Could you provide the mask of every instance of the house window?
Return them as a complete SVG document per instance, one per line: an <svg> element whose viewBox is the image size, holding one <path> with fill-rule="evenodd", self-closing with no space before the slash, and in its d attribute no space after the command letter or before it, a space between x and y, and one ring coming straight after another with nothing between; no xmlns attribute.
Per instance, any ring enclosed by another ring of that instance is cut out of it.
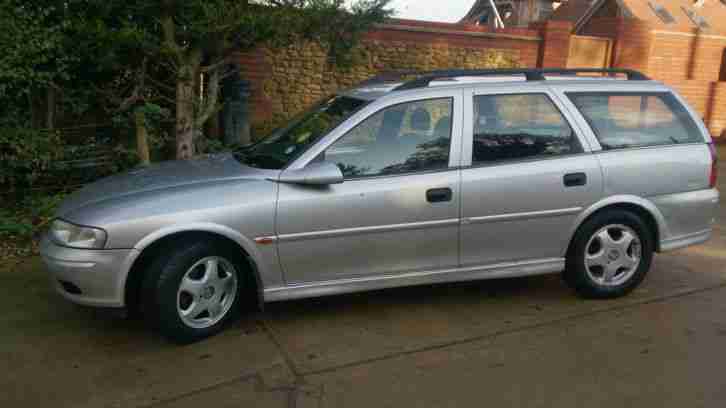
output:
<svg viewBox="0 0 726 408"><path fill-rule="evenodd" d="M483 26L488 25L489 25L490 19L490 12L491 11L487 10L483 12L479 18L478 23L478 24Z"/></svg>
<svg viewBox="0 0 726 408"><path fill-rule="evenodd" d="M710 27L709 23L707 22L705 18L699 15L694 11L689 9L682 5L682 9L692 22L695 25L701 29L709 29Z"/></svg>
<svg viewBox="0 0 726 408"><path fill-rule="evenodd" d="M674 18L671 14L666 8L659 4L654 2L649 2L649 6L662 22L666 24L671 24L675 22Z"/></svg>
<svg viewBox="0 0 726 408"><path fill-rule="evenodd" d="M726 81L726 48L725 48L722 55L722 60L721 65L720 76L719 81Z"/></svg>

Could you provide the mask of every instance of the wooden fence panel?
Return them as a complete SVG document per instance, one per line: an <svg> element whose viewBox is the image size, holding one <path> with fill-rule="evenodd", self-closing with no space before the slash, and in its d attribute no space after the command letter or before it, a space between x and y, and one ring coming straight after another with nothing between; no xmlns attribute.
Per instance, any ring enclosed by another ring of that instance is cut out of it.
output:
<svg viewBox="0 0 726 408"><path fill-rule="evenodd" d="M572 36L570 43L570 47L567 68L609 68L610 66L612 51L612 40L607 38L587 36Z"/></svg>

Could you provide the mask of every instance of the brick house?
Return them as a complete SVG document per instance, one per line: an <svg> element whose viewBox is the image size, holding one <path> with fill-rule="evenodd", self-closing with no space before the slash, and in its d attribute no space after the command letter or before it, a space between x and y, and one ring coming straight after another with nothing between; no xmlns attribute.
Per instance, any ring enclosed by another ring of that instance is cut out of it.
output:
<svg viewBox="0 0 726 408"><path fill-rule="evenodd" d="M241 76L251 82L252 121L256 129L262 129L293 115L323 97L368 78L382 71L401 69L489 68L494 67L616 67L637 69L678 89L703 116L713 135L726 140L726 0L571 0L564 2L543 20L496 28L466 18L459 23L438 23L396 19L380 25L365 35L353 66L347 69L330 66L320 47L304 44L281 50L258 49L250 52L236 53L232 57L240 66Z"/></svg>

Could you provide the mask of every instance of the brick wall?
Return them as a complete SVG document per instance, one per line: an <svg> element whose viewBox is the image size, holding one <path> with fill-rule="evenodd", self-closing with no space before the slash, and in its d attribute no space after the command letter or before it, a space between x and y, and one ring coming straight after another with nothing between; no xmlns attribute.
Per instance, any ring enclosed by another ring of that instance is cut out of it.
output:
<svg viewBox="0 0 726 408"><path fill-rule="evenodd" d="M723 61L723 54L726 49L726 37L680 33L666 33L656 31L652 33L654 45L651 51L649 73L652 77L670 85L677 89L702 116L714 137L723 138L719 141L726 141L726 82L719 82Z"/></svg>
<svg viewBox="0 0 726 408"><path fill-rule="evenodd" d="M527 29L511 29L492 32L476 27L438 23L398 20L396 24L381 26L366 35L352 67L346 71L328 66L323 50L311 45L292 47L274 52L262 49L236 55L244 77L252 82L253 121L258 128L273 124L293 115L324 96L373 76L378 72L395 69L479 68L512 66L529 67L563 67L567 65L571 24L554 21ZM646 24L611 18L594 18L582 29L581 34L606 37L614 39L613 66L639 70L674 87L701 113L714 136L726 138L726 82L718 82L722 67L726 38L655 32Z"/></svg>
<svg viewBox="0 0 726 408"><path fill-rule="evenodd" d="M723 54L726 49L726 37L681 33L665 33L655 31L653 35L655 45L651 52L651 60L650 73L656 77L664 80L689 79L712 81L719 81Z"/></svg>
<svg viewBox="0 0 726 408"><path fill-rule="evenodd" d="M328 66L323 51L312 45L298 46L276 51L260 49L234 56L241 66L242 75L252 82L253 123L258 126L278 122L298 112L324 96L368 78L383 70L410 69L478 68L515 66L526 67L566 67L572 23L555 21L534 25L528 29L511 29L491 31L485 28L468 25L424 22L411 20L396 20L390 24L382 25L365 35L361 46L356 53L355 62L347 71ZM714 35L697 35L656 31L645 22L595 16L577 34L613 38L612 67L636 69L677 89L701 113L714 136L726 138L726 82L719 82L726 72L726 37Z"/></svg>
<svg viewBox="0 0 726 408"><path fill-rule="evenodd" d="M638 70L649 74L649 58L653 44L651 33L651 29L648 24L640 22L620 23L617 29L617 36L614 47L613 60L613 66L618 67Z"/></svg>
<svg viewBox="0 0 726 408"><path fill-rule="evenodd" d="M572 28L572 23L564 21L558 21L550 20L543 25L542 30L543 43L540 52L540 58L538 66L545 68L559 68L566 67L570 48L570 40Z"/></svg>
<svg viewBox="0 0 726 408"><path fill-rule="evenodd" d="M312 44L294 46L275 51L260 49L250 52L237 54L234 58L239 62L243 78L252 81L252 94L251 98L253 123L259 128L292 116L324 96L369 78L379 72L398 69L415 69L426 70L452 68L527 67L537 66L542 40L540 31L535 29L509 29L492 32L483 28L456 24L434 23L406 20L396 20L394 24L381 25L365 35L361 45L354 53L354 64L346 70L329 66L324 51ZM568 47L556 47L554 42L568 39L561 33L548 39L553 51Z"/></svg>
<svg viewBox="0 0 726 408"><path fill-rule="evenodd" d="M722 143L726 142L726 82L720 82L697 80L671 80L668 84L678 91L701 115L714 138L718 138L717 142Z"/></svg>

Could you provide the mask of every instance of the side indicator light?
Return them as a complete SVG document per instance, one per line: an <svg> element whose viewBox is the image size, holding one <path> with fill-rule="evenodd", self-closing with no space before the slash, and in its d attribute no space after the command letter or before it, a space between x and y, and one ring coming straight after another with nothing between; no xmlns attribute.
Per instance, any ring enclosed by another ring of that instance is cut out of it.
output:
<svg viewBox="0 0 726 408"><path fill-rule="evenodd" d="M255 242L260 245L269 245L274 243L275 242L275 238L271 237L260 237L255 239Z"/></svg>

